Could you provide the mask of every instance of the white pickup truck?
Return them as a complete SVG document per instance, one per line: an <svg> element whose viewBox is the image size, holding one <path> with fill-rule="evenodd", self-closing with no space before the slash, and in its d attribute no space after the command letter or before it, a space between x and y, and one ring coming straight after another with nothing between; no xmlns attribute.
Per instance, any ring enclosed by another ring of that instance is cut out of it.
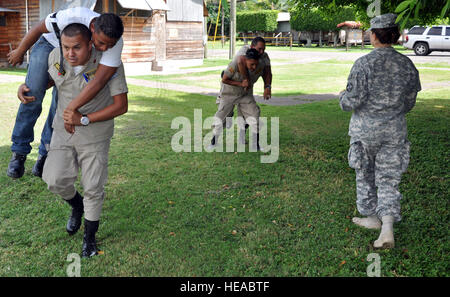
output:
<svg viewBox="0 0 450 297"><path fill-rule="evenodd" d="M433 51L450 51L450 25L440 25L442 26L423 27L419 26L415 26L411 28L408 32L406 36L406 42L402 45L409 49L413 49L416 55L424 56L429 54Z"/></svg>

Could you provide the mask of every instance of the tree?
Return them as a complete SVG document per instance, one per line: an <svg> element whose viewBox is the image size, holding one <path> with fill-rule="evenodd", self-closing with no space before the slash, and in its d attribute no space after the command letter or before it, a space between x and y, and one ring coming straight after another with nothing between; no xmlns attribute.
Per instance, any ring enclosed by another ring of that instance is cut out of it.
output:
<svg viewBox="0 0 450 297"><path fill-rule="evenodd" d="M269 10L288 11L289 9L288 0L243 0L239 2L238 3L237 7L238 11L248 11L253 10L251 11L260 10Z"/></svg>
<svg viewBox="0 0 450 297"><path fill-rule="evenodd" d="M214 32L216 24L218 12L219 5L219 1L218 0L214 2L211 2L213 1L207 2L208 18L207 17L208 23L208 34L209 36L214 35ZM221 21L222 17L219 17L219 22L218 26L224 25L224 30L225 32L229 32L230 24L230 10L225 8L222 11L222 7L221 10L220 14L224 16L223 21Z"/></svg>
<svg viewBox="0 0 450 297"><path fill-rule="evenodd" d="M334 34L334 38L333 42L335 47L337 45L338 33L341 29L336 26L343 22L357 20L356 12L357 12L354 8L350 7L345 7L340 9L334 8L336 9L321 9L319 10L322 15L325 22L324 31L332 31Z"/></svg>
<svg viewBox="0 0 450 297"><path fill-rule="evenodd" d="M261 11L242 11L237 13L236 18L236 24L238 32L254 32L258 31L267 32L271 32L275 31L277 27L277 23L278 11L274 10L263 10Z"/></svg>
<svg viewBox="0 0 450 297"><path fill-rule="evenodd" d="M431 1L427 0L392 0L390 1L374 0L294 0L289 0L289 3L295 7L316 7L324 9L331 9L334 7L343 7L351 5L357 10L360 16L366 15L369 20L371 18L377 14L381 14L398 11L400 15L403 11L407 10L403 15L398 17L398 22L402 28L408 24L405 18L418 25L424 25L432 23L438 18L444 18L448 16L450 12L450 0L435 0Z"/></svg>
<svg viewBox="0 0 450 297"><path fill-rule="evenodd" d="M428 14L430 14L428 21L434 16L434 22L439 18L442 19L446 18L450 12L450 0L434 1L431 3L427 2L424 0L409 0L401 2L396 8L395 12L399 14L397 18L397 21L402 29L406 26L407 22L411 20L411 19L418 20L427 6ZM440 8L442 8L440 14L441 15L436 15Z"/></svg>
<svg viewBox="0 0 450 297"><path fill-rule="evenodd" d="M305 34L307 39L307 47L311 47L312 32L316 32L321 30L325 28L326 23L323 18L323 16L318 9L314 8L310 9L302 7L297 7L290 10L290 22L291 26L294 30L302 32L301 34Z"/></svg>

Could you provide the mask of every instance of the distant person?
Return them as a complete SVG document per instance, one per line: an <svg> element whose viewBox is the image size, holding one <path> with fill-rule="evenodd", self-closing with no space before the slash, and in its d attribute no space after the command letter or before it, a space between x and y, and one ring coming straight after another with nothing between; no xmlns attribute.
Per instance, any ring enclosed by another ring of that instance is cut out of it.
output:
<svg viewBox="0 0 450 297"><path fill-rule="evenodd" d="M262 76L264 83L264 99L269 100L271 97L271 93L272 75L270 59L268 55L265 51L266 41L261 37L255 37L252 41L250 45L245 45L238 51L233 59L237 61L239 71L244 78L244 81L249 79L249 73L246 72L245 67L245 55L247 51L251 48L257 50L260 56L258 62L258 66L252 74L254 80L253 85ZM239 137L241 143L245 143L245 129L249 127L247 123L244 130L241 126ZM237 107L238 117L244 118L238 103ZM232 118L234 114L234 109L226 116ZM217 97L216 104L220 105L220 95ZM253 96L253 91L251 95Z"/></svg>
<svg viewBox="0 0 450 297"><path fill-rule="evenodd" d="M393 248L395 244L394 240L393 223L401 221L400 206L401 195L399 188L401 177L408 167L410 155L410 143L407 138L407 128L405 116L415 105L417 94L421 89L418 71L410 59L396 51L391 45L397 42L400 35L398 26L394 23L397 16L393 14L384 14L371 19L370 40L375 49L368 54L356 60L349 75L346 89L340 93L340 105L343 110L353 112L349 126L350 148L348 155L349 166L356 170L357 209L365 218L353 217L353 222L360 226L371 229L382 229L379 238L372 244L376 248Z"/></svg>
<svg viewBox="0 0 450 297"><path fill-rule="evenodd" d="M42 179L46 182L50 191L62 197L72 208L72 212L66 226L67 231L71 236L79 230L83 213L85 225L82 249L82 257L94 257L98 252L96 244L95 235L98 229L101 211L105 195L104 188L107 181L108 169L108 156L110 143L114 130L114 118L127 112L128 103L127 98L128 91L122 63L116 73L106 86L100 90L95 97L68 116L64 116L64 112L67 107L93 79L93 75L100 64L103 53L92 47L91 32L85 25L76 23L68 25L62 32L63 60L66 71L64 76L59 75L57 64L60 60L60 54L59 49L55 49L50 53L48 61L48 71L58 91L59 98L53 125L54 129L48 154L47 161L44 166ZM75 186L78 176L81 169L81 183L84 193L84 198L80 195Z"/></svg>
<svg viewBox="0 0 450 297"><path fill-rule="evenodd" d="M99 91L104 87L121 64L121 56L123 45L122 35L124 30L123 24L119 16L111 13L99 14L85 7L76 7L50 14L31 29L22 40L18 48L8 54L8 62L13 65L22 63L26 52L33 46L30 57L25 84L19 97L21 101L11 139L13 143L11 147L12 155L7 171L7 175L12 178L21 178L25 171L25 161L32 148L30 144L34 141L34 126L42 110L42 103L49 80L47 63L49 54L54 48L59 48L59 41L56 33L61 31L68 25L72 23L81 23L91 29L93 43L97 51L105 52L101 58L100 65L95 73L95 77L71 104L67 108L67 112L76 110L96 96ZM52 124L57 102L57 90L53 88L52 101L47 120L42 132L38 158L32 170L33 175L41 177L49 146L52 135ZM65 76L65 71L61 68L61 76ZM61 60L55 63L61 64Z"/></svg>
<svg viewBox="0 0 450 297"><path fill-rule="evenodd" d="M210 149L218 145L217 144L218 136L221 134L226 118L234 108L234 106L239 104L243 116L252 128L257 140L256 145L257 145L256 149L260 150L259 143L259 131L258 133L260 111L253 96L253 83L257 78L252 74L257 69L260 56L256 49L248 49L244 57L245 62L243 67L245 71L249 73L248 79L245 79L238 69L238 60L232 60L224 72L222 78L220 94L220 102L215 117L221 122L213 124L213 133L214 135L211 141Z"/></svg>

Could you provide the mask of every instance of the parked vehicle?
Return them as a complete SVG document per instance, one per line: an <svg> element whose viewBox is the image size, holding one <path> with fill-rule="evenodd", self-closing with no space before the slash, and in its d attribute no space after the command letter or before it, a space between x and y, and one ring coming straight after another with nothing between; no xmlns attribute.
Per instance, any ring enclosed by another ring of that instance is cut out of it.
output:
<svg viewBox="0 0 450 297"><path fill-rule="evenodd" d="M450 51L450 25L440 25L442 26L423 27L419 26L415 26L411 28L408 32L406 36L406 42L402 45L409 49L413 49L416 55L423 56L430 54L433 51Z"/></svg>

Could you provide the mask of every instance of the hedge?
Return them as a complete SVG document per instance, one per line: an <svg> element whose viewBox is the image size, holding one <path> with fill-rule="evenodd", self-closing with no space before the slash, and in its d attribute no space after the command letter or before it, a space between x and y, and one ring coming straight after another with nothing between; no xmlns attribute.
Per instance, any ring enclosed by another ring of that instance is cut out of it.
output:
<svg viewBox="0 0 450 297"><path fill-rule="evenodd" d="M254 32L256 31L271 32L275 31L277 27L277 23L278 11L274 10L260 10L262 11L248 12L238 12L236 15L236 21L237 25L236 30L238 32Z"/></svg>

